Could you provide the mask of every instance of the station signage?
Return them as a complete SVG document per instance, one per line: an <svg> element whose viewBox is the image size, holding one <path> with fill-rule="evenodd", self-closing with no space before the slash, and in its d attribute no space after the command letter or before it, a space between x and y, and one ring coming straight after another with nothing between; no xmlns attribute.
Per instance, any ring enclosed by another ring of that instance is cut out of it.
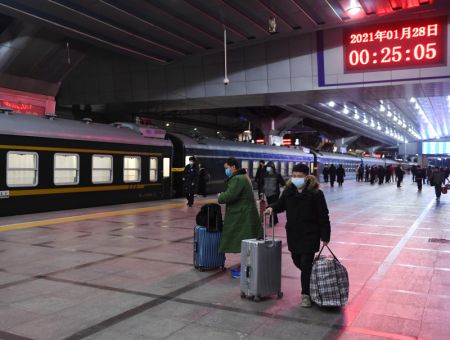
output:
<svg viewBox="0 0 450 340"><path fill-rule="evenodd" d="M404 68L418 68L426 66L435 66L446 65L447 51L447 16L426 19L405 21L344 29L343 34L344 68L346 73L358 71L373 71Z"/></svg>
<svg viewBox="0 0 450 340"><path fill-rule="evenodd" d="M450 154L450 142L422 142L422 154Z"/></svg>
<svg viewBox="0 0 450 340"><path fill-rule="evenodd" d="M45 116L45 107L26 103L22 103L6 100L0 100L0 107L7 107L13 110L13 112L17 112L25 114L41 116Z"/></svg>

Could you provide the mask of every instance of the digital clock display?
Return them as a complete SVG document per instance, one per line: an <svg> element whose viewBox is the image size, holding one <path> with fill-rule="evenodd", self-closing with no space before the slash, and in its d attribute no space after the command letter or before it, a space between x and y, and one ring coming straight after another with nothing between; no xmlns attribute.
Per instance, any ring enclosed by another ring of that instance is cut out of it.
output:
<svg viewBox="0 0 450 340"><path fill-rule="evenodd" d="M447 16L416 21L410 21L367 26L356 28L345 29L343 34L344 44L345 72L383 70L401 68L414 68L433 65L446 65L447 44Z"/></svg>

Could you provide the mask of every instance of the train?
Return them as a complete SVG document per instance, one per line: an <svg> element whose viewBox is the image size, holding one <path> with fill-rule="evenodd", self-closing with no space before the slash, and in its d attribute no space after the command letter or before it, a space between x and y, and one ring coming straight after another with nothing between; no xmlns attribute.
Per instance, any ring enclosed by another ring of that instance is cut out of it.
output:
<svg viewBox="0 0 450 340"><path fill-rule="evenodd" d="M217 193L224 189L225 177L223 165L227 157L236 157L252 179L256 174L259 160L272 161L283 176L287 177L291 174L293 165L300 162L307 164L314 174L320 173L324 163L342 164L346 168L347 178L354 178L355 168L361 163L361 158L344 155L308 153L296 148L285 148L202 137L195 138L175 133L168 133L161 129L128 123L100 124L89 120L79 121L48 117L39 117L5 112L0 114L0 216L78 208L161 199L168 199L183 196L182 174L190 156L194 156L211 174L206 193ZM362 161L374 164L385 164L392 161L364 158Z"/></svg>

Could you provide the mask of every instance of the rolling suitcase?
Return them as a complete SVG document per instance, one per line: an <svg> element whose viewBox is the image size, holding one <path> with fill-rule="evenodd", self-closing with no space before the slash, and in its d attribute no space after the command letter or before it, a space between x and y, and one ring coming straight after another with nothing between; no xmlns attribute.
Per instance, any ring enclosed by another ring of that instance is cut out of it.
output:
<svg viewBox="0 0 450 340"><path fill-rule="evenodd" d="M282 241L274 239L274 228L273 217L270 216L272 231L272 240L266 239L266 218L263 219L264 239L253 239L243 240L241 244L241 267L240 286L242 298L250 298L255 301L259 301L264 297L270 296L276 294L280 299L283 295L281 288L281 255Z"/></svg>
<svg viewBox="0 0 450 340"><path fill-rule="evenodd" d="M222 233L218 230L221 226L221 221L216 221L216 230L212 230L207 226L201 226L197 225L194 229L193 259L194 267L201 271L208 269L214 269L218 268L225 270L225 253L219 253L219 247ZM208 225L210 220L209 215L209 206L208 209L208 215L207 217ZM218 214L216 214L216 218L218 218Z"/></svg>

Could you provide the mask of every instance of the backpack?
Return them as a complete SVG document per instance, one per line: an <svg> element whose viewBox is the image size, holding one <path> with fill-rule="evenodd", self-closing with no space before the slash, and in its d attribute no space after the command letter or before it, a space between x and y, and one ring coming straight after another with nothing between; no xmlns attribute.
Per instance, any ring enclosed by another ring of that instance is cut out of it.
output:
<svg viewBox="0 0 450 340"><path fill-rule="evenodd" d="M210 204L206 204L202 206L196 217L196 223L198 226L202 226L206 227L208 231L213 232L218 231L222 231L223 227L223 223L221 209L220 205L212 203ZM209 217L209 222L208 220Z"/></svg>

